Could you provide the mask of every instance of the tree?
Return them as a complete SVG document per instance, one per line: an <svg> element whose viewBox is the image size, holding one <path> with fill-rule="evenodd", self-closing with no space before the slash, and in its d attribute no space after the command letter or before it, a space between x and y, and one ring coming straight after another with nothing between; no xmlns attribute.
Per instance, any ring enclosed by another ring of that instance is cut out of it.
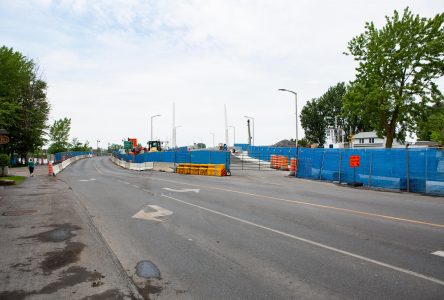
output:
<svg viewBox="0 0 444 300"><path fill-rule="evenodd" d="M0 48L0 128L4 128L9 132L10 142L5 147L5 151L10 154L16 153L23 157L41 147L45 142L44 136L47 126L45 125L49 114L50 106L46 98L46 94L47 84L40 77L37 65L31 60L10 48L4 46Z"/></svg>
<svg viewBox="0 0 444 300"><path fill-rule="evenodd" d="M444 145L444 104L439 104L432 107L426 109L423 117L418 123L418 129L417 133L418 139L428 141L433 141L438 142Z"/></svg>
<svg viewBox="0 0 444 300"><path fill-rule="evenodd" d="M325 130L327 126L327 122L325 116L325 109L322 103L317 99L313 99L307 102L303 108L300 115L301 125L305 132L305 138L311 143L316 143L320 145L324 145L325 141Z"/></svg>
<svg viewBox="0 0 444 300"><path fill-rule="evenodd" d="M71 123L71 119L67 118L65 118L58 120L54 121L54 125L50 126L49 135L51 141L53 142L48 149L48 153L52 154L60 152L65 152L69 150L70 145L68 141Z"/></svg>
<svg viewBox="0 0 444 300"><path fill-rule="evenodd" d="M77 151L84 152L91 151L91 148L89 144L89 141L87 141L83 144L77 139L79 138L73 138L71 143L70 151Z"/></svg>
<svg viewBox="0 0 444 300"><path fill-rule="evenodd" d="M345 105L355 116L359 116L365 119L365 123L376 130L379 136L387 136L386 147L391 148L394 139L404 140L407 132L414 132L416 128L415 120L423 109L428 105L441 101L443 97L435 82L440 77L444 76L444 13L439 14L432 18L420 18L418 15L414 16L407 7L401 17L396 10L391 18L386 17L386 25L381 29L377 29L373 22L365 24L365 32L352 39L348 44L349 52L359 64L356 69L357 73L352 88L345 99Z"/></svg>

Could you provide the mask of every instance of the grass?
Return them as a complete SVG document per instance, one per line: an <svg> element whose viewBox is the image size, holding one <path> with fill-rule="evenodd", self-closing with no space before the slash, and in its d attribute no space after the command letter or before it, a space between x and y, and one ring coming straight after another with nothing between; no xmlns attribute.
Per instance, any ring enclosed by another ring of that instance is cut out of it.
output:
<svg viewBox="0 0 444 300"><path fill-rule="evenodd" d="M25 176L6 176L4 177L0 177L0 180L4 179L13 180L14 180L16 185L18 185L23 182L26 178Z"/></svg>

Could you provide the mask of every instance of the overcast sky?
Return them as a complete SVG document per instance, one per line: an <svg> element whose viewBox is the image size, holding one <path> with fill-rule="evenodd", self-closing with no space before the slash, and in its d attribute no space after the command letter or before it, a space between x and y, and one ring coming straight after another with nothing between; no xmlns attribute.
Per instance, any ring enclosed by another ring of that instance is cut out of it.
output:
<svg viewBox="0 0 444 300"><path fill-rule="evenodd" d="M367 1L286 1L184 0L180 1L80 0L38 1L0 0L0 43L21 52L38 63L48 86L48 98L51 104L50 121L65 117L72 118L71 136L90 143L95 147L97 138L101 140L100 146L106 147L108 143L121 143L122 138L135 137L145 144L150 135L149 116L159 114L163 116L154 119L154 138L171 141L173 101L176 106L176 120L178 145L187 145L201 141L212 147L211 132L215 133L216 144L225 140L224 104L228 105L228 124L236 127L236 143L247 143L246 115L255 117L255 145L270 145L282 139L295 137L295 118L294 95L276 91L281 87L297 92L299 113L307 100L320 96L330 87L338 82L354 80L354 58L343 55L349 41L363 31L365 21L374 21L378 27L384 26L384 16L409 6L413 12L429 18L444 10L444 1ZM233 129L230 128L230 144L233 140ZM299 126L299 137L304 135Z"/></svg>

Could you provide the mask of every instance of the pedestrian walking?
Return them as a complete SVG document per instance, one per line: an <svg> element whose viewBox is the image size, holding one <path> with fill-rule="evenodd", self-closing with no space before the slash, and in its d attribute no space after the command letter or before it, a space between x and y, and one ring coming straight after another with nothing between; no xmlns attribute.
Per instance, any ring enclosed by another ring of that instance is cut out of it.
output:
<svg viewBox="0 0 444 300"><path fill-rule="evenodd" d="M31 158L28 163L29 173L30 171L30 176L33 177L34 170L35 166L35 164L32 158Z"/></svg>

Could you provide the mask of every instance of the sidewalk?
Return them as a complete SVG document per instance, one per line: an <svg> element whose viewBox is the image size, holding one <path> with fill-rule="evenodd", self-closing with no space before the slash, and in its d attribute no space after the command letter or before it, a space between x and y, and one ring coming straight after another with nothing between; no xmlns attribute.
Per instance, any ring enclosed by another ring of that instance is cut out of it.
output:
<svg viewBox="0 0 444 300"><path fill-rule="evenodd" d="M1 238L0 255L0 300L16 299L139 299L138 294L134 286L97 231L82 206L65 183L55 177L48 176L46 165L36 167L34 177L27 178L20 186L0 187L0 234ZM29 176L28 168L11 168L10 173L16 175Z"/></svg>

